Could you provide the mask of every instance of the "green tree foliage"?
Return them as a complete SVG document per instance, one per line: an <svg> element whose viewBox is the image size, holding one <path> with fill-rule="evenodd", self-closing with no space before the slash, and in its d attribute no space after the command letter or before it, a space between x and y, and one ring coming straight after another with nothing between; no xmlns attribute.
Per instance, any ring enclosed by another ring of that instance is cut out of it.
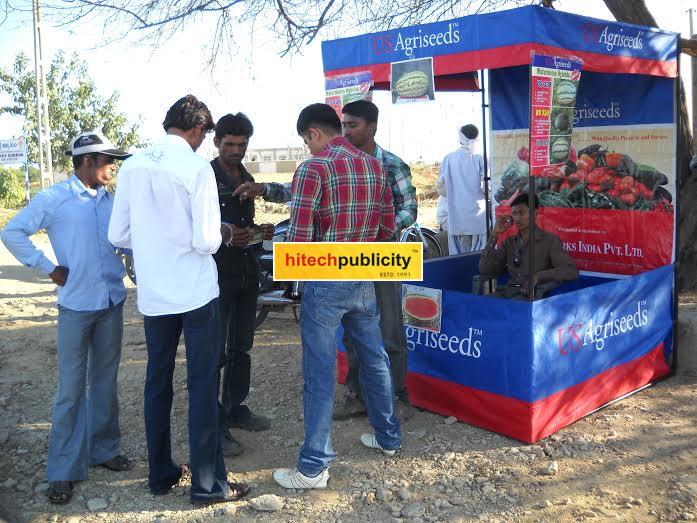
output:
<svg viewBox="0 0 697 523"><path fill-rule="evenodd" d="M69 148L70 140L82 131L101 130L117 147L126 148L142 145L138 135L139 123L131 123L125 114L118 110L119 94L115 91L107 99L99 95L95 83L89 75L86 64L75 55L69 57L60 51L53 59L46 76L49 99L49 121L51 130L52 159L54 172L68 173L72 171L71 159L64 154ZM24 117L24 131L28 141L29 158L31 163L38 163L38 138L36 126L36 94L34 70L27 56L22 53L16 57L11 70L0 69L0 93L6 93L13 102L7 106L0 106L0 114L7 113Z"/></svg>
<svg viewBox="0 0 697 523"><path fill-rule="evenodd" d="M19 208L25 202L25 194L24 175L22 171L17 169L7 168L0 166L0 208L13 209Z"/></svg>

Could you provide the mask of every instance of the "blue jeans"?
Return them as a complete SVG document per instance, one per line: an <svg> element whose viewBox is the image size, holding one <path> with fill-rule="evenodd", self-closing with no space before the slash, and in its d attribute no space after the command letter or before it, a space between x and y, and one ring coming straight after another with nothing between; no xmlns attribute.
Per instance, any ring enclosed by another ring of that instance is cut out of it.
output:
<svg viewBox="0 0 697 523"><path fill-rule="evenodd" d="M49 441L47 471L48 481L80 481L86 479L89 465L99 464L119 455L120 443L119 415L117 389L117 376L120 359L123 328L123 302L105 309L96 311L74 311L59 305L57 343L58 373L59 382L55 400Z"/></svg>
<svg viewBox="0 0 697 523"><path fill-rule="evenodd" d="M334 456L331 441L337 338L340 323L354 341L359 363L359 381L369 420L375 431L376 438L384 449L395 449L400 446L401 438L399 423L395 416L393 390L388 357L383 347L379 321L379 315L373 282L343 282L310 282L306 284L302 300L301 317L302 361L304 381L304 416L305 440L300 452L298 470L308 476L315 476L330 466Z"/></svg>
<svg viewBox="0 0 697 523"><path fill-rule="evenodd" d="M219 327L218 300L214 299L202 307L185 313L159 316L144 316L144 326L148 356L145 390L144 411L149 470L148 485L154 491L167 489L177 482L180 476L180 467L173 463L171 453L171 409L173 397L173 387L172 382L177 348L182 331L185 339L187 372L187 384L189 399L189 462L192 475L191 499L200 501L224 497L228 491L225 467L220 440L217 410L217 380L219 356Z"/></svg>

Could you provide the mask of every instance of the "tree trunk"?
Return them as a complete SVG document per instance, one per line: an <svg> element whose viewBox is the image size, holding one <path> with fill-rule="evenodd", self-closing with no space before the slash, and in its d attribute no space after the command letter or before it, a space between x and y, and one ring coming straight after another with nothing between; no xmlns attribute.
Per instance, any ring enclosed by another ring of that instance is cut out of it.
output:
<svg viewBox="0 0 697 523"><path fill-rule="evenodd" d="M689 163L693 153L693 138L691 133L684 86L681 78L679 82L678 119L677 181L678 192L677 207L679 211L676 219L679 239L677 255L678 267L678 288L691 290L697 288L697 246L694 242L697 238L697 214L694 203L697 198L697 177L692 175L689 169ZM656 21L646 6L644 0L604 0L607 7L618 21L653 27L657 27Z"/></svg>

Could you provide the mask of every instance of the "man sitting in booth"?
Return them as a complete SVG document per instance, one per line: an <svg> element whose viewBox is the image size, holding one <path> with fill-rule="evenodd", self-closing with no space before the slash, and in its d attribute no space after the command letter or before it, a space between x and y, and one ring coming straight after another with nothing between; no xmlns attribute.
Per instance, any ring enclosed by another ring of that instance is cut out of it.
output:
<svg viewBox="0 0 697 523"><path fill-rule="evenodd" d="M493 278L509 273L510 277L505 287L496 292L497 296L516 299L528 299L529 255L528 247L530 222L529 207L530 198L526 192L518 196L511 202L512 212L512 221L518 229L517 233L505 238L501 245L497 246L498 237L513 224L505 217L498 217L479 261L479 270L482 277ZM536 299L542 298L565 281L571 281L578 278L578 271L573 260L566 251L558 236L535 227L534 234L534 265L533 280ZM536 209L538 202L535 196L534 203Z"/></svg>

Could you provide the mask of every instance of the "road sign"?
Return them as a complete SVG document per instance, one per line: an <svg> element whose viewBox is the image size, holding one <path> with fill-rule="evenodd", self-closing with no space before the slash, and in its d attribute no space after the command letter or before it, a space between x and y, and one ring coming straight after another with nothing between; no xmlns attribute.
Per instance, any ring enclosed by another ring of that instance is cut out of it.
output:
<svg viewBox="0 0 697 523"><path fill-rule="evenodd" d="M24 138L18 139L0 140L0 165L5 164L25 164L27 160L26 143Z"/></svg>

